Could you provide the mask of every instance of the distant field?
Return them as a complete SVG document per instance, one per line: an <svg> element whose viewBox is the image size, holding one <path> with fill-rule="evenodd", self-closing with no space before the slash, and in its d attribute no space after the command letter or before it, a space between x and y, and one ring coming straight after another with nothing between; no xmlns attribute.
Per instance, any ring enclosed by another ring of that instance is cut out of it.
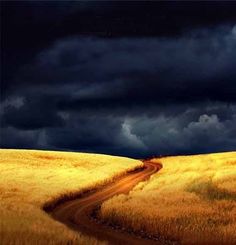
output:
<svg viewBox="0 0 236 245"><path fill-rule="evenodd" d="M181 244L236 244L236 152L203 155L170 157L153 159L153 162L161 163L163 167L159 172L153 175L149 181L140 183L134 190L127 195L120 195L106 201L103 205L100 213L101 217L111 223L124 226L136 231L142 231L146 233L166 239L181 242Z"/></svg>
<svg viewBox="0 0 236 245"><path fill-rule="evenodd" d="M110 156L106 155L78 153L41 151L27 150L0 150L0 245L6 245L17 244L21 245L28 244L38 244L42 245L57 244L95 244L96 241L88 238L72 231L62 224L51 219L42 209L45 204L50 205L54 203L59 199L74 195L99 186L110 181L119 175L123 174L137 167L142 166L142 162L127 158Z"/></svg>

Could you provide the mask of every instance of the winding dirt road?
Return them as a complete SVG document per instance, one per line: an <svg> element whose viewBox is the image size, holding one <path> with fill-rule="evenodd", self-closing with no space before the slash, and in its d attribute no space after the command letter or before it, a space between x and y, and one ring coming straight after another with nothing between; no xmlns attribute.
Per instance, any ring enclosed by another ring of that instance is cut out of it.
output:
<svg viewBox="0 0 236 245"><path fill-rule="evenodd" d="M144 236L131 234L123 229L119 229L106 225L92 217L95 210L97 210L104 201L110 198L115 195L123 193L127 193L137 184L141 181L146 180L153 174L158 171L162 166L151 162L144 162L145 166L143 169L134 171L127 174L116 181L107 185L95 192L87 195L81 198L66 202L56 207L51 213L54 219L64 223L71 228L93 237L97 239L102 241L106 241L110 244L161 244L161 243L152 239L145 238Z"/></svg>

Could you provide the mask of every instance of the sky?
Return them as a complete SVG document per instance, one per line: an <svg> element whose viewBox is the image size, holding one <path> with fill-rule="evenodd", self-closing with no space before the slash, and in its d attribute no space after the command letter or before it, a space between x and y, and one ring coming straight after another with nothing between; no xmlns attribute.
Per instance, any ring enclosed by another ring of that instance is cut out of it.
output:
<svg viewBox="0 0 236 245"><path fill-rule="evenodd" d="M182 2L88 1L1 1L1 75L0 148L11 148L42 149L102 153L140 158L163 155L193 154L236 150L236 2L219 1L215 2Z"/></svg>

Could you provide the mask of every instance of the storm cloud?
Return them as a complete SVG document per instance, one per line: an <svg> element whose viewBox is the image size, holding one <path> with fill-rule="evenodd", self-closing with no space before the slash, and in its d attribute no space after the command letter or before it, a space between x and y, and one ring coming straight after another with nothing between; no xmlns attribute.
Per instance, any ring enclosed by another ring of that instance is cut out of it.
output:
<svg viewBox="0 0 236 245"><path fill-rule="evenodd" d="M31 148L96 152L139 157L146 157L151 155L186 154L233 150L236 148L236 62L236 24L223 22L213 26L201 26L193 29L189 28L180 35L146 35L130 36L122 34L112 38L103 37L95 35L68 35L64 37L57 38L46 46L39 48L33 57L29 59L27 63L20 64L14 75L9 76L3 81L1 101L1 124L0 139L1 147L8 148ZM73 15L82 7L88 11L90 4L75 8L69 8L63 12L63 18ZM100 14L104 15L100 8L96 9Z"/></svg>
<svg viewBox="0 0 236 245"><path fill-rule="evenodd" d="M89 100L88 104L95 100L118 99L122 104L126 99L130 103L132 98L134 102L156 101L163 103L169 101L180 102L209 99L230 102L235 101L235 82L236 72L235 68L236 52L236 42L235 25L208 30L199 30L180 38L141 38L137 39L129 38L115 39L89 38L76 37L57 41L49 48L39 53L33 63L22 68L16 82L30 86L58 86L58 92L67 90L70 94L71 103Z"/></svg>

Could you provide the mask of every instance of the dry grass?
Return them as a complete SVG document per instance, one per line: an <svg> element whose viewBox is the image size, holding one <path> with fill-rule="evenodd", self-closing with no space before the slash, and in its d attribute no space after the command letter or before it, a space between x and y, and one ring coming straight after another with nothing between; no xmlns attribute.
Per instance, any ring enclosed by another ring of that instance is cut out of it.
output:
<svg viewBox="0 0 236 245"><path fill-rule="evenodd" d="M72 196L110 181L117 176L142 165L140 161L124 158L104 155L92 154L56 152L27 150L0 150L0 244L3 245L20 244L18 245L31 244L95 244L99 241L83 236L72 231L62 224L53 220L42 209L45 204L52 204L61 198Z"/></svg>
<svg viewBox="0 0 236 245"><path fill-rule="evenodd" d="M153 175L149 181L140 183L129 195L120 195L114 197L103 204L100 214L103 218L109 222L125 226L136 231L141 231L162 238L178 242L182 244L236 244L236 152L231 152L227 153L211 154L205 155L187 156L169 157L151 160L154 162L160 163L164 166L159 172Z"/></svg>

